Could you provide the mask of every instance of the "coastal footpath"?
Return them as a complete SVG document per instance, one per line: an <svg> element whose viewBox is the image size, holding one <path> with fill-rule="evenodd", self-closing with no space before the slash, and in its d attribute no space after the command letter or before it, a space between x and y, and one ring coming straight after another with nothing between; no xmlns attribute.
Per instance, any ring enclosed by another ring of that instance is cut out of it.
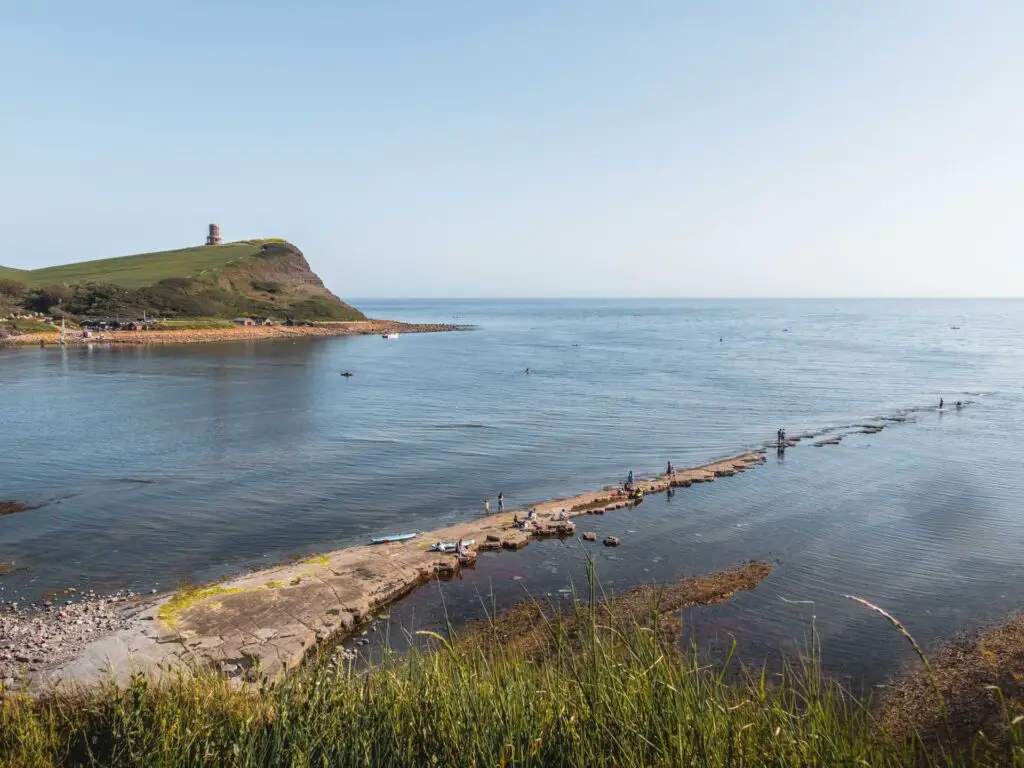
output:
<svg viewBox="0 0 1024 768"><path fill-rule="evenodd" d="M94 610L111 630L83 635L83 645L64 654L67 658L55 664L42 662L23 677L7 681L40 693L54 685L90 687L112 677L123 683L137 670L158 679L163 673L187 666L219 669L237 684L264 679L277 680L300 663L320 643L344 638L366 626L380 610L426 582L455 574L461 563L457 555L431 551L434 542L470 541L480 567L497 554L487 550L517 550L537 537L574 535L573 517L610 512L640 503L614 486L596 491L493 514L421 534L409 541L351 547L203 586L146 599L138 598L126 606L103 602ZM733 476L764 462L763 450L635 482L636 488L650 494ZM530 515L529 527L514 525ZM112 610L120 618L115 622L107 621Z"/></svg>
<svg viewBox="0 0 1024 768"><path fill-rule="evenodd" d="M387 320L372 320L327 323L305 326L296 325L242 326L223 328L153 330L131 331L107 331L86 337L79 331L67 332L65 346L82 346L94 344L160 345L307 337L335 337L339 336L428 333L464 330L462 326L446 324L413 324ZM43 333L29 333L0 339L0 345L16 346L49 347L59 346L59 336L53 332Z"/></svg>

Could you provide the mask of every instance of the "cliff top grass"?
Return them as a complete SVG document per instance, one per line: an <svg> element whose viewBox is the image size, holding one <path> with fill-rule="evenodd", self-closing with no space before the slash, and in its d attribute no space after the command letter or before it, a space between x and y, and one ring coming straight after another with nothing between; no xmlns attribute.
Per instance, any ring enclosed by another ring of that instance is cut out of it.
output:
<svg viewBox="0 0 1024 768"><path fill-rule="evenodd" d="M4 279L25 280L28 274L28 271L7 267L0 266L0 279Z"/></svg>
<svg viewBox="0 0 1024 768"><path fill-rule="evenodd" d="M197 277L210 270L219 269L239 260L259 253L261 245L269 241L252 240L213 246L199 246L182 249L79 262L30 270L19 270L0 266L0 276L21 280L31 289L56 284L78 284L92 282L114 283L131 289L152 285L163 279Z"/></svg>

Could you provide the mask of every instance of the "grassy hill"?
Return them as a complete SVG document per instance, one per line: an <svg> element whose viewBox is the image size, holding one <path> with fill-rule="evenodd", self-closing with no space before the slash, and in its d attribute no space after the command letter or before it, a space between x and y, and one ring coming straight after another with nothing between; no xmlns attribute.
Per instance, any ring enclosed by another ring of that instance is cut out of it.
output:
<svg viewBox="0 0 1024 768"><path fill-rule="evenodd" d="M26 271L2 266L0 266L0 279L8 279L19 280L27 282L27 278L30 273Z"/></svg>
<svg viewBox="0 0 1024 768"><path fill-rule="evenodd" d="M241 259L258 255L262 244L259 240L214 246L200 246L176 250L133 255L48 267L29 271L15 270L15 278L24 281L31 289L53 284L79 284L91 282L107 282L130 288L139 288L152 285L164 279L196 277L210 270L221 269ZM0 276L9 268L0 267Z"/></svg>
<svg viewBox="0 0 1024 768"><path fill-rule="evenodd" d="M313 271L299 249L284 240L272 239L243 241L214 246L204 246L75 263L25 271L0 266L0 279L22 283L26 290L20 300L26 308L47 312L57 310L76 316L140 315L178 317L228 317L244 314L304 320L364 320L364 315L332 294Z"/></svg>

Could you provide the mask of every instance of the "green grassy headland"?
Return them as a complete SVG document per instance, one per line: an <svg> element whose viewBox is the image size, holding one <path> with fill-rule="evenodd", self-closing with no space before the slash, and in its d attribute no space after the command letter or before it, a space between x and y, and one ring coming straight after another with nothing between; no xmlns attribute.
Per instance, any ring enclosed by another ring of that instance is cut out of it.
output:
<svg viewBox="0 0 1024 768"><path fill-rule="evenodd" d="M65 264L32 270L0 267L0 310L15 311L22 309L81 318L113 315L182 318L229 318L238 315L253 315L284 319L333 321L365 319L361 313L329 292L296 246L279 239L261 239Z"/></svg>
<svg viewBox="0 0 1024 768"><path fill-rule="evenodd" d="M138 288L152 285L166 278L195 278L211 270L221 269L241 259L257 256L261 247L258 241L252 241L214 246L200 246L168 251L140 254L60 265L31 270L10 270L17 273L10 276L25 282L29 288L39 288L54 284L72 285L93 282L113 283L127 288ZM5 268L0 268L0 276L4 276Z"/></svg>

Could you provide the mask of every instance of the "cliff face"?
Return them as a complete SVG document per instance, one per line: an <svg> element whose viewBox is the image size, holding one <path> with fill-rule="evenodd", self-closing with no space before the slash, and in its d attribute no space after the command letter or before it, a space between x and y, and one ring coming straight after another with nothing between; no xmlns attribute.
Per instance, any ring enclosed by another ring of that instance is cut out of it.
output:
<svg viewBox="0 0 1024 768"><path fill-rule="evenodd" d="M275 241L262 244L258 252L213 272L218 290L230 292L266 306L266 313L272 315L275 309L281 314L319 319L353 320L366 318L362 313L342 301L326 288L319 276L313 271L302 252L291 243ZM298 316L292 311L298 308Z"/></svg>

